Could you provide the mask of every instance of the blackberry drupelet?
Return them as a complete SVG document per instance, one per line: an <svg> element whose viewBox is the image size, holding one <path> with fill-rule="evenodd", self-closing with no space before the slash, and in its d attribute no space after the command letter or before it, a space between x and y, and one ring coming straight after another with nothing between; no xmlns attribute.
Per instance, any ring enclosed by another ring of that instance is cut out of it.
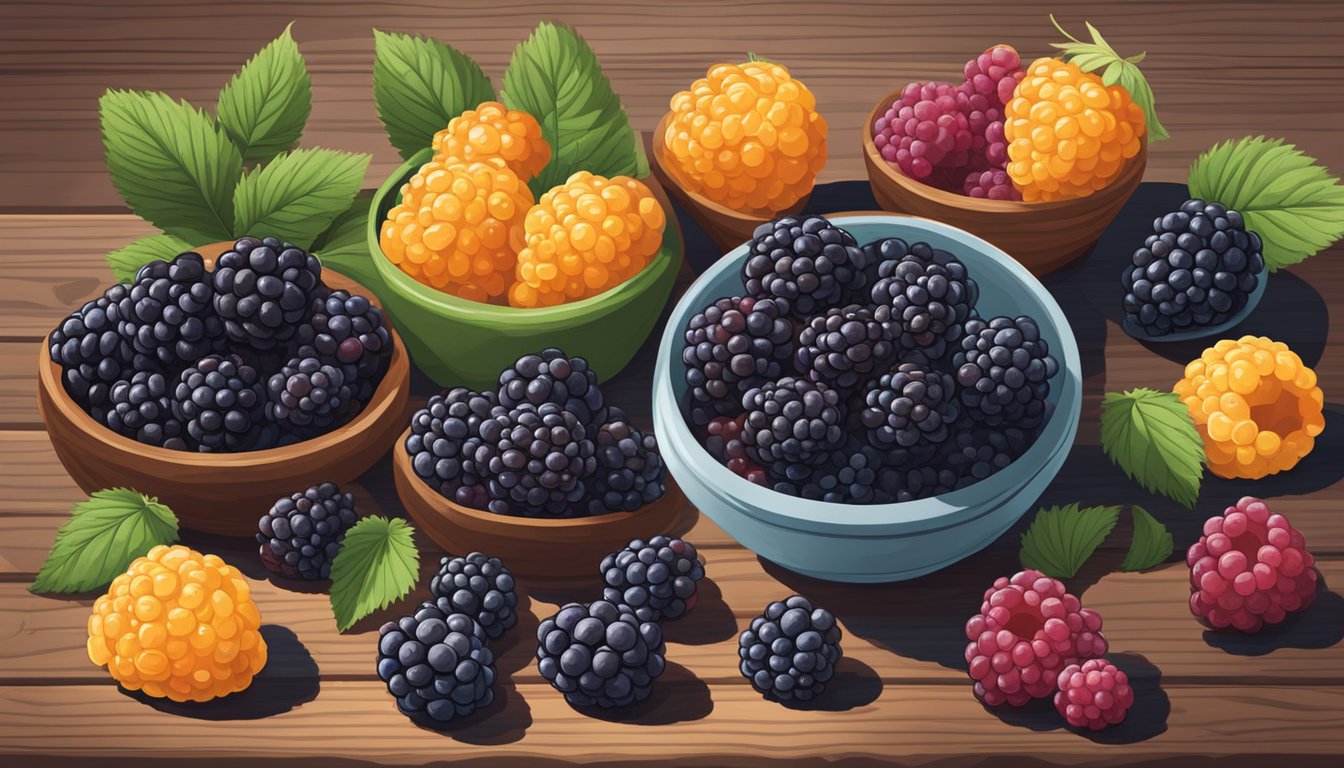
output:
<svg viewBox="0 0 1344 768"><path fill-rule="evenodd" d="M589 604L570 603L561 608L557 614L542 621L538 629L538 670L573 706L611 708L624 707L647 698L651 690L652 681L662 674L665 666L665 648L661 628L656 621L640 621L629 607L604 600L597 600Z"/></svg>
<svg viewBox="0 0 1344 768"><path fill-rule="evenodd" d="M500 374L498 393L500 404L509 408L525 403L535 406L552 403L575 415L584 427L595 427L608 420L602 394L597 385L597 377L582 357L566 357L563 351L550 347L540 353L523 356Z"/></svg>
<svg viewBox="0 0 1344 768"><path fill-rule="evenodd" d="M493 654L486 645L484 632L470 616L453 611L446 601L424 602L414 614L386 624L379 631L377 671L403 714L413 718L427 717L432 723L445 723L489 705L493 700L493 685L496 677Z"/></svg>
<svg viewBox="0 0 1344 768"><path fill-rule="evenodd" d="M795 363L798 371L803 372L813 381L820 381L842 389L852 388L870 375L874 370L891 362L896 350L892 342L889 325L876 320L871 310L856 304L843 307L833 307L808 321L798 335Z"/></svg>
<svg viewBox="0 0 1344 768"><path fill-rule="evenodd" d="M605 582L603 598L612 603L630 608L640 622L678 618L695 605L698 582L705 576L695 546L679 538L657 535L646 541L634 539L624 548L603 558L598 570Z"/></svg>
<svg viewBox="0 0 1344 768"><path fill-rule="evenodd" d="M865 395L865 408L859 416L869 444L880 449L900 453L891 464L915 466L927 463L933 459L939 447L947 441L950 429L960 417L953 376L916 364L906 363L870 383Z"/></svg>
<svg viewBox="0 0 1344 768"><path fill-rule="evenodd" d="M272 237L263 238L243 237L217 258L213 275L214 305L230 340L264 350L285 342L292 338L311 310L314 295L320 288L321 267L317 259L301 249Z"/></svg>
<svg viewBox="0 0 1344 768"><path fill-rule="evenodd" d="M1016 318L996 317L989 320L974 318L967 322L965 336L952 362L960 389L959 396L964 411L971 419L992 427L1014 427L1025 430L1034 430L1042 424L1046 415L1046 400L1050 387L1049 381L1058 371L1058 362L1050 355L1047 342L1041 338L1037 324L1029 317L1021 316Z"/></svg>
<svg viewBox="0 0 1344 768"><path fill-rule="evenodd" d="M444 393L430 397L426 405L411 417L411 432L404 444L415 473L438 490L443 496L466 506L483 509L488 505L489 499L483 474L476 470L475 455L480 446L479 429L481 422L503 412L493 391L480 393L464 388L456 388Z"/></svg>
<svg viewBox="0 0 1344 768"><path fill-rule="evenodd" d="M901 352L920 351L933 361L941 359L962 336L963 326L973 315L978 296L978 285L968 275L964 265L952 254L922 242L907 245L897 237L878 242L878 249L884 257L877 270L878 280L872 287L871 300L876 305L875 316L878 321L891 323L893 336ZM903 249L906 254L896 256Z"/></svg>
<svg viewBox="0 0 1344 768"><path fill-rule="evenodd" d="M539 407L526 401L481 422L479 429L481 444L474 459L486 474L491 510L500 513L516 512L529 516L569 516L585 507L579 504L586 494L585 479L595 471L594 444L588 436L588 430L575 414L552 402L544 402Z"/></svg>
<svg viewBox="0 0 1344 768"><path fill-rule="evenodd" d="M844 443L844 415L838 391L823 383L788 376L749 391L742 399L747 415L742 434L742 440L749 457L767 469L778 462L816 465L825 460L831 451Z"/></svg>
<svg viewBox="0 0 1344 768"><path fill-rule="evenodd" d="M477 622L488 637L494 640L517 623L515 583L512 574L497 557L491 557L479 552L472 552L464 557L442 558L440 568L431 580L430 591L437 598L446 600L453 610L470 616Z"/></svg>
<svg viewBox="0 0 1344 768"><path fill-rule="evenodd" d="M224 352L224 326L213 306L214 290L211 274L206 270L203 258L195 252L185 252L168 261L160 260L151 261L140 268L128 293L119 301L121 334L131 340L135 351L164 366L189 365L207 354Z"/></svg>
<svg viewBox="0 0 1344 768"><path fill-rule="evenodd" d="M634 511L661 498L665 491L665 469L654 434L643 434L620 414L620 418L603 425L597 431L594 439L596 468L586 483L589 494L588 513L594 515L620 511ZM620 409L611 408L612 416Z"/></svg>
<svg viewBox="0 0 1344 768"><path fill-rule="evenodd" d="M339 551L346 532L357 520L352 493L340 493L338 486L328 481L277 501L259 521L258 543L260 559L268 570L288 577L309 580L329 579L331 563Z"/></svg>
<svg viewBox="0 0 1344 768"><path fill-rule="evenodd" d="M255 369L247 365L236 355L209 355L183 371L174 391L172 408L174 417L182 422L191 443L203 452L259 450L274 445L279 436L277 427L265 421L265 388Z"/></svg>
<svg viewBox="0 0 1344 768"><path fill-rule="evenodd" d="M691 403L692 423L703 426L717 416L735 416L741 412L741 396L751 388L778 377L791 357L794 334L787 302L780 299L759 299L752 297L721 298L691 319L684 334L685 344L682 354Z"/></svg>
<svg viewBox="0 0 1344 768"><path fill-rule="evenodd" d="M785 600L770 603L739 636L739 669L757 691L772 699L780 701L808 701L823 692L842 655L840 644L841 632L832 614L825 609L815 608L805 597L794 595Z"/></svg>
<svg viewBox="0 0 1344 768"><path fill-rule="evenodd" d="M268 379L267 390L266 416L273 422L291 430L309 427L325 428L358 411L359 405L342 369L327 363L315 356L294 357Z"/></svg>
<svg viewBox="0 0 1344 768"><path fill-rule="evenodd" d="M883 453L857 439L848 441L844 448L833 451L827 461L818 467L810 467L801 480L792 480L786 475L773 484L774 490L803 498L831 503L858 504L875 503L879 473L883 466Z"/></svg>
<svg viewBox="0 0 1344 768"><path fill-rule="evenodd" d="M121 317L120 303L129 295L130 286L120 284L110 287L100 298L88 302L64 319L48 338L51 359L61 365L66 388L76 400L87 408L105 406L113 384L132 375L135 356L131 342L119 332Z"/></svg>
<svg viewBox="0 0 1344 768"><path fill-rule="evenodd" d="M866 287L865 256L851 235L822 217L812 216L802 220L792 217L784 217L761 225L755 231L749 245L749 256L742 269L743 285L748 294L760 298L783 299L796 318L804 319L824 311L827 307L844 304L861 295Z"/></svg>
<svg viewBox="0 0 1344 768"><path fill-rule="evenodd" d="M183 437L183 424L173 415L171 394L168 379L162 372L138 371L128 380L124 379L112 385L106 405L94 407L91 413L110 429L144 444L184 451L188 447Z"/></svg>
<svg viewBox="0 0 1344 768"><path fill-rule="evenodd" d="M300 346L312 346L317 354L343 367L348 381L374 382L381 373L392 348L389 332L380 309L372 305L366 297L338 290L325 297L318 296L312 300L312 311L309 320L299 326L296 337Z"/></svg>

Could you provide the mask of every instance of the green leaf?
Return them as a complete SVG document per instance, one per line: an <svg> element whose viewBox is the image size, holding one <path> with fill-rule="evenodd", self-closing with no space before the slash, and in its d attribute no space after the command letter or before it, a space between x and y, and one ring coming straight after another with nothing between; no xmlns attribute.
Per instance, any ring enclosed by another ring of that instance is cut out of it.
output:
<svg viewBox="0 0 1344 768"><path fill-rule="evenodd" d="M568 27L542 22L527 40L516 48L504 76L503 101L509 108L525 111L537 119L552 150L552 160L530 184L536 197L567 180L572 173L583 169L602 176L635 175L639 169L636 146L638 142L625 111L602 71L596 56L583 39Z"/></svg>
<svg viewBox="0 0 1344 768"><path fill-rule="evenodd" d="M1151 143L1169 138L1169 134L1158 118L1155 106L1155 99L1151 88L1137 66L1127 61L1119 74L1118 84L1129 92L1134 102L1138 104L1145 114L1148 135L1147 140Z"/></svg>
<svg viewBox="0 0 1344 768"><path fill-rule="evenodd" d="M1075 503L1062 507L1053 507L1039 510L1031 525L1021 538L1020 563L1026 568L1036 569L1049 576L1061 579L1072 578L1118 522L1119 506L1097 506L1080 509L1080 505Z"/></svg>
<svg viewBox="0 0 1344 768"><path fill-rule="evenodd" d="M339 631L343 632L360 619L406 595L414 585L418 574L419 554L413 539L414 529L402 519L374 516L362 519L348 530L340 550L332 562L330 600Z"/></svg>
<svg viewBox="0 0 1344 768"><path fill-rule="evenodd" d="M106 255L106 261L118 283L132 282L140 268L151 261L160 260L169 261L181 253L191 250L194 245L173 235L157 234L141 238Z"/></svg>
<svg viewBox="0 0 1344 768"><path fill-rule="evenodd" d="M1052 24L1068 41L1064 43L1052 43L1051 46L1062 51L1062 58L1075 64L1085 72L1101 72L1102 83L1108 86L1118 84L1128 91L1133 101L1144 110L1147 133L1147 141L1151 143L1169 138L1169 134L1158 118L1155 107L1155 98L1149 85L1137 65L1146 58L1146 52L1123 58L1102 36L1097 28L1089 22L1084 22L1092 40L1086 43L1067 33L1051 13L1049 17Z"/></svg>
<svg viewBox="0 0 1344 768"><path fill-rule="evenodd" d="M1344 235L1344 187L1322 164L1281 140L1257 136L1220 143L1199 156L1190 167L1188 182L1190 196L1217 202L1242 214L1247 228L1260 235L1266 267L1272 271L1297 263L1323 250Z"/></svg>
<svg viewBox="0 0 1344 768"><path fill-rule="evenodd" d="M100 101L100 118L106 163L114 187L134 213L167 233L197 244L225 240L232 234L233 214L232 192L242 173L242 156L215 121L185 102L176 102L162 93L108 90Z"/></svg>
<svg viewBox="0 0 1344 768"><path fill-rule="evenodd" d="M35 581L29 588L34 593L54 592L79 593L105 587L136 558L145 554L155 546L172 543L178 539L178 520L172 511L155 499L126 488L97 490L90 498L75 505L69 518L58 531L50 553Z"/></svg>
<svg viewBox="0 0 1344 768"><path fill-rule="evenodd" d="M1133 479L1146 489L1166 496L1187 507L1192 507L1198 496L1206 457L1202 440L1186 406L1176 394L1142 388L1123 393L1107 393L1102 401L1101 424L1101 442L1105 453Z"/></svg>
<svg viewBox="0 0 1344 768"><path fill-rule="evenodd" d="M280 35L249 60L222 90L219 96L216 112L219 121L247 161L262 161L288 149L298 141L311 110L312 98L310 77L304 60L290 33L292 22Z"/></svg>
<svg viewBox="0 0 1344 768"><path fill-rule="evenodd" d="M1165 561L1173 553L1173 538L1169 531L1149 513L1140 506L1130 506L1134 529L1131 545L1120 567L1122 571L1144 571Z"/></svg>
<svg viewBox="0 0 1344 768"><path fill-rule="evenodd" d="M313 251L320 254L325 251L340 251L344 252L353 247L360 249L367 255L367 238L366 229L368 222L368 215L374 192L370 189L358 193L347 208L338 215L322 234L315 239L312 245Z"/></svg>
<svg viewBox="0 0 1344 768"><path fill-rule="evenodd" d="M405 160L432 144L433 136L464 111L496 98L489 79L473 59L440 41L396 33L386 33L375 29L375 57L373 75L374 97L378 113L391 142Z"/></svg>
<svg viewBox="0 0 1344 768"><path fill-rule="evenodd" d="M323 149L299 149L276 157L265 165L247 174L240 180L235 197L236 212L235 235L278 236L306 249L340 215L348 209L361 187L370 156Z"/></svg>

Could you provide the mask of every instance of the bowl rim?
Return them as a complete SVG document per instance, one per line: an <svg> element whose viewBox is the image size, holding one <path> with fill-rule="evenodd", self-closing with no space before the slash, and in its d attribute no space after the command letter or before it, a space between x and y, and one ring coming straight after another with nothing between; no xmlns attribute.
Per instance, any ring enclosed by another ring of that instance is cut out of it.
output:
<svg viewBox="0 0 1344 768"><path fill-rule="evenodd" d="M1263 298L1269 281L1270 272L1266 269L1260 273L1257 286L1248 297L1246 304L1233 316L1218 325L1188 330L1163 336L1153 336L1145 333L1137 327L1132 315L1125 313L1120 323L1122 330L1133 339L1141 342L1158 344L1188 342L1222 336L1249 318Z"/></svg>
<svg viewBox="0 0 1344 768"><path fill-rule="evenodd" d="M410 156L386 178L372 196L366 223L366 238L375 269L391 290L415 299L421 305L443 315L470 316L479 321L499 321L544 330L553 324L583 319L598 307L630 300L651 289L667 271L679 269L684 250L684 243L677 218L666 192L652 174L638 180L649 188L663 209L665 220L662 242L657 253L646 267L631 277L599 294L581 300L548 307L522 308L467 300L420 283L389 261L381 248L380 239L384 202L397 195L405 181L434 156L433 147L427 147Z"/></svg>
<svg viewBox="0 0 1344 768"><path fill-rule="evenodd" d="M1059 430L1058 444L1040 438L1023 455L991 477L954 492L914 501L885 504L857 505L798 499L749 482L710 458L701 448L695 458L677 456L675 449L664 449L671 459L688 465L688 470L705 475L706 483L741 501L734 510L773 526L864 537L876 527L913 527L924 530L955 526L990 512L993 507L978 510L976 490L991 482L1001 487L996 497L1015 493L1043 471L1058 452L1071 450L1080 420L1082 393L1081 356L1072 329L1057 300L1027 268L997 247L965 230L931 219L884 211L849 211L826 216L833 223L842 226L894 220L946 237L995 261L1036 297L1060 335L1053 343L1062 374L1056 405L1042 432ZM737 270L749 244L745 243L725 254L689 287L673 309L660 342L653 384L655 427L667 436L663 442L670 446L675 442L700 447L681 413L672 385L673 360L680 361L678 318L690 316L699 284L717 279L722 273ZM777 504L780 498L791 501L787 504ZM806 515L793 508L806 508Z"/></svg>
<svg viewBox="0 0 1344 768"><path fill-rule="evenodd" d="M873 141L872 127L877 119L902 93L903 88L891 92L877 102L860 128L863 149L869 172L870 181L876 183L873 174L912 193L944 206L987 214L1008 214L1028 212L1048 213L1088 207L1086 202L1095 200L1097 195L1112 187L1120 189L1131 183L1140 181L1146 165L1148 135L1146 131L1137 154L1126 161L1120 174L1103 188L1085 196L1052 201L992 200L972 197L937 188L910 178L893 166L881 156Z"/></svg>
<svg viewBox="0 0 1344 768"><path fill-rule="evenodd" d="M185 468L254 468L272 465L282 466L283 462L320 453L333 445L369 428L387 413L389 408L396 408L403 381L409 381L410 367L408 353L400 336L389 321L388 326L393 343L388 366L367 405L352 419L341 426L312 438L288 445L255 451L211 453L172 449L144 444L114 432L98 422L73 399L62 382L61 366L51 358L48 339L41 340L38 358L39 385L57 409L81 431L107 449L119 454L134 454L157 464ZM337 289L361 293L376 306L382 307L376 295L356 281L324 266L323 272L339 278Z"/></svg>

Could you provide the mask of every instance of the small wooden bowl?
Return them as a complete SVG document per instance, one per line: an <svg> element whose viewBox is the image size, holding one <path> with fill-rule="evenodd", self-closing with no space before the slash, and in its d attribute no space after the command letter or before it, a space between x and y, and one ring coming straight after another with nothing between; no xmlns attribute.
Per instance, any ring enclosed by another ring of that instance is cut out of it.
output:
<svg viewBox="0 0 1344 768"><path fill-rule="evenodd" d="M393 470L398 497L417 526L445 551L458 555L480 550L501 558L514 574L537 578L596 577L598 564L605 555L618 550L636 538L645 539L668 531L687 509L687 500L669 474L664 497L635 511L565 519L547 519L502 515L460 505L444 497L414 473L408 453L400 448L410 430L405 430L393 451Z"/></svg>
<svg viewBox="0 0 1344 768"><path fill-rule="evenodd" d="M1029 202L979 199L943 190L912 179L881 157L873 141L872 127L876 120L901 94L896 90L878 102L861 128L864 158L873 195L882 209L937 220L970 232L998 246L1038 276L1054 271L1089 252L1141 182L1146 163L1146 141L1141 145L1139 153L1127 162L1118 177L1105 187L1085 197L1049 202Z"/></svg>
<svg viewBox="0 0 1344 768"><path fill-rule="evenodd" d="M772 215L763 212L759 214L742 213L728 208L686 188L679 176L675 164L668 162L663 141L666 132L667 115L663 116L656 130L649 139L649 154L651 172L677 203L686 210L713 242L725 252L749 240L758 226L777 217L798 214L804 209L810 197L810 192L788 209Z"/></svg>
<svg viewBox="0 0 1344 768"><path fill-rule="evenodd" d="M296 444L265 450L240 453L199 453L148 446L107 429L76 404L63 386L61 366L52 360L45 341L38 352L38 408L56 454L76 484L87 493L110 487L130 487L170 506L184 527L213 534L244 536L255 534L257 521L276 500L320 482L354 479L376 463L408 423L409 359L401 338L392 330L393 349L388 368L369 403L352 421L323 435ZM361 285L326 268L322 276L328 287L361 293L377 304L377 298ZM195 249L210 261L230 244L217 244Z"/></svg>

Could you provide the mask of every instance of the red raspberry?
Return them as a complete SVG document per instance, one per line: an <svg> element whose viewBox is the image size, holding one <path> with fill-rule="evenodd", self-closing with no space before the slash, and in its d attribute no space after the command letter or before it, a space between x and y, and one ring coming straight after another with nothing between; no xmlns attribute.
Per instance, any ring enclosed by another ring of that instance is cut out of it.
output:
<svg viewBox="0 0 1344 768"><path fill-rule="evenodd" d="M1095 611L1081 608L1078 598L1068 593L1061 582L1034 570L1024 570L1011 577L1000 577L985 594L980 612L966 623L967 646L965 654L976 697L990 707L1008 703L1020 707L1035 698L1047 697L1055 690L1058 675L1067 665L1103 655L1107 649L1107 642L1100 632L1102 619Z"/></svg>
<svg viewBox="0 0 1344 768"><path fill-rule="evenodd" d="M1318 575L1313 568L1314 558L1307 550L1304 535L1283 516L1271 513L1264 501L1253 497L1244 497L1220 515L1210 518L1204 524L1204 535L1187 551L1191 588L1190 606L1193 614L1203 622L1217 629L1232 627L1247 633L1258 632L1264 625L1281 623L1289 613L1306 609L1315 599Z"/></svg>
<svg viewBox="0 0 1344 768"><path fill-rule="evenodd" d="M1013 98L1015 88L1025 75L1019 55L1015 49L1007 45L999 45L990 48L965 64L963 71L965 79L965 86L971 91L989 96L996 101L995 105L1000 109Z"/></svg>
<svg viewBox="0 0 1344 768"><path fill-rule="evenodd" d="M1104 659L1091 659L1080 664L1071 664L1058 674L1058 691L1054 697L1055 707L1072 727L1098 730L1122 722L1134 701L1134 694L1126 674Z"/></svg>
<svg viewBox="0 0 1344 768"><path fill-rule="evenodd" d="M710 421L706 428L708 435L704 442L706 449L720 462L734 473L758 485L768 486L768 477L766 471L748 457L740 437L747 416L743 414L735 418L729 417L718 417Z"/></svg>
<svg viewBox="0 0 1344 768"><path fill-rule="evenodd" d="M999 200L1021 200L1021 195L1013 185L1006 171L998 168L993 170L977 171L971 171L964 180L963 193L971 197Z"/></svg>
<svg viewBox="0 0 1344 768"><path fill-rule="evenodd" d="M885 160L898 166L903 173L917 180L926 180L950 158L952 164L964 165L972 143L972 136L967 117L958 99L957 86L931 81L926 83L910 83L903 90L901 95L873 125L874 143Z"/></svg>

